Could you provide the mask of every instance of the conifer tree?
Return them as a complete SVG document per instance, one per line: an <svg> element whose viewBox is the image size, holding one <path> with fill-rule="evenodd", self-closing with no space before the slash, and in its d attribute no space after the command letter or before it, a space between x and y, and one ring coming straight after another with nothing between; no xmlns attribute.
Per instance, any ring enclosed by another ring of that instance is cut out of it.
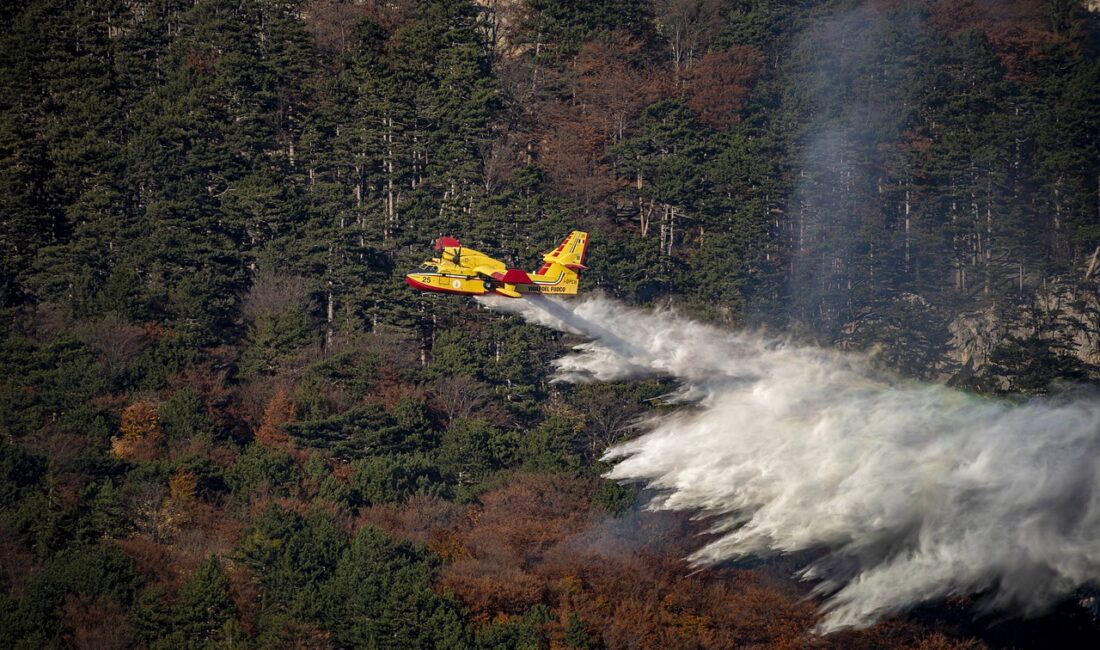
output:
<svg viewBox="0 0 1100 650"><path fill-rule="evenodd" d="M217 556L212 556L201 564L194 575L181 590L172 612L172 632L157 641L156 645L167 647L177 647L200 648L224 640L226 633L238 613L229 594L229 584Z"/></svg>

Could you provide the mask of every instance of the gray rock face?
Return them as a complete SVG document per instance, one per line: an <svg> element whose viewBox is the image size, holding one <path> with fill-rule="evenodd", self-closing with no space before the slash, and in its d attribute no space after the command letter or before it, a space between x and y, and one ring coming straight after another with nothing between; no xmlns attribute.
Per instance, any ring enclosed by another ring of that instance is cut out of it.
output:
<svg viewBox="0 0 1100 650"><path fill-rule="evenodd" d="M1000 307L995 305L957 314L947 325L950 336L943 351L944 367L954 367L965 373L990 374L994 370L989 367L991 355L1009 340L1023 341L1037 339L1047 344L1055 354L1072 358L1088 366L1100 366L1100 294L1095 287L1070 286L1055 284L1038 291L1027 304ZM1009 377L991 377L1000 389L1011 389Z"/></svg>

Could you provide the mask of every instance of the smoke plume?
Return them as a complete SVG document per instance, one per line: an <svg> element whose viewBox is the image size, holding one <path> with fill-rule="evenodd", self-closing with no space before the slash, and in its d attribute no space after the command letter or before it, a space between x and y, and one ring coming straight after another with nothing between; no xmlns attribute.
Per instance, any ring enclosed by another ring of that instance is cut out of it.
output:
<svg viewBox="0 0 1100 650"><path fill-rule="evenodd" d="M920 603L953 595L979 594L987 606L1031 615L1100 576L1100 402L1089 396L1018 403L976 396L942 386L906 381L873 369L864 357L768 339L752 333L723 331L665 311L644 311L600 297L569 303L545 299L521 301L486 300L491 307L516 312L532 322L592 338L556 363L560 380L622 380L668 374L682 383L676 398L693 404L645 423L642 436L608 449L604 459L614 463L608 478L642 482L659 493L649 508L699 512L713 517L718 535L690 558L701 565L745 557L812 551L802 574L824 598L821 632L867 626L885 616Z"/></svg>

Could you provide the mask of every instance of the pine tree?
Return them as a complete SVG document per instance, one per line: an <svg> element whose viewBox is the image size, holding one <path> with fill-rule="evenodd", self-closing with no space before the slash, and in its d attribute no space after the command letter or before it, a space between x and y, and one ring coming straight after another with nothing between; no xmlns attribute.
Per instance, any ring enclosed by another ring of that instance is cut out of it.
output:
<svg viewBox="0 0 1100 650"><path fill-rule="evenodd" d="M229 584L217 556L211 556L199 567L194 575L182 589L172 611L172 632L157 641L156 645L162 647L181 647L194 648L205 647L223 639L228 628L238 614L229 593Z"/></svg>
<svg viewBox="0 0 1100 650"><path fill-rule="evenodd" d="M430 587L436 564L422 552L403 542L396 542L369 524L359 531L351 546L342 558L324 592L326 607L322 610L324 624L333 634L337 644L397 649L412 647L465 648L469 644L456 605L451 599L436 594Z"/></svg>

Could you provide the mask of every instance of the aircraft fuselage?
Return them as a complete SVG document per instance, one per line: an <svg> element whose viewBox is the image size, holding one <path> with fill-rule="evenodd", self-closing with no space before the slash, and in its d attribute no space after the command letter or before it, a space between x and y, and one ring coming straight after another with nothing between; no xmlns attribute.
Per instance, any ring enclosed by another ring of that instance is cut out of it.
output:
<svg viewBox="0 0 1100 650"><path fill-rule="evenodd" d="M513 297L508 292L523 294L559 294L563 295L574 293L578 281L576 276L568 277L566 273L561 273L555 278L532 276L533 284L518 284L500 283L490 280L456 274L420 272L406 275L406 284L419 290L470 295L481 295L492 293Z"/></svg>
<svg viewBox="0 0 1100 650"><path fill-rule="evenodd" d="M573 231L556 249L543 255L543 266L537 271L532 273L509 267L502 262L476 250L464 247L455 239L448 237L438 238L435 249L440 255L422 264L420 270L406 275L406 283L416 290L477 296L492 293L514 298L519 298L526 294L572 295L577 293L579 288L578 270L584 269L583 261L587 246L587 232Z"/></svg>

